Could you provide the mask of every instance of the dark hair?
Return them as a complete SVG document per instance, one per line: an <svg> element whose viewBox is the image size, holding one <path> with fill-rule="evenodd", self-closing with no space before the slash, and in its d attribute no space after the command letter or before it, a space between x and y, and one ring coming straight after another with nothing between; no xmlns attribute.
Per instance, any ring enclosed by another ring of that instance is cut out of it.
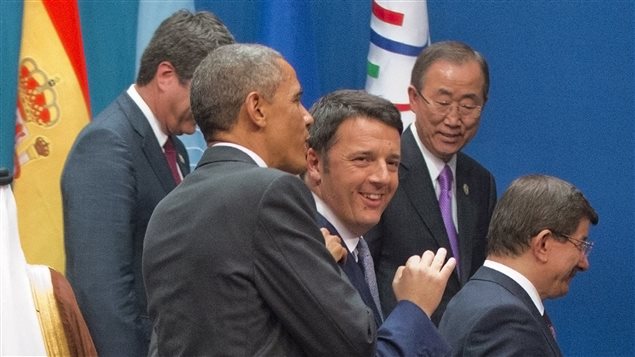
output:
<svg viewBox="0 0 635 357"><path fill-rule="evenodd" d="M207 54L220 46L235 42L233 36L218 17L211 13L205 11L194 13L184 10L179 10L162 22L155 32L150 42L144 51L141 59L139 72L136 85L143 86L151 82L155 75L158 65L164 61L171 62L181 83L192 78L193 73L200 62Z"/></svg>
<svg viewBox="0 0 635 357"><path fill-rule="evenodd" d="M542 230L549 229L564 234L574 233L583 218L588 218L593 225L598 224L598 215L584 196L581 191L571 184L558 178L544 175L528 175L514 180L497 204L490 223L488 234L488 252L495 255L517 256L526 250L532 238ZM561 236L556 239L566 239Z"/></svg>
<svg viewBox="0 0 635 357"><path fill-rule="evenodd" d="M403 129L403 125L399 112L393 104L389 101L361 90L338 90L322 97L311 107L310 112L314 119L314 121L309 130L310 136L308 141L308 145L321 155L326 153L333 144L333 140L336 132L339 127L345 120L355 117L362 117L379 121L393 128L398 131L400 136Z"/></svg>
<svg viewBox="0 0 635 357"><path fill-rule="evenodd" d="M411 73L411 83L419 92L423 89L425 81L425 77L430 66L437 62L442 60L457 64L463 64L469 61L475 61L480 65L484 79L484 83L482 92L484 101L487 101L489 88L489 70L487 62L483 56L465 43L454 41L445 41L431 44L420 53L416 60Z"/></svg>
<svg viewBox="0 0 635 357"><path fill-rule="evenodd" d="M192 80L190 97L192 113L205 138L208 142L213 140L214 131L228 131L237 120L240 109L245 99L250 92L257 91L267 100L272 99L284 78L281 65L283 58L280 53L272 49L261 45L251 44L234 44L221 47L211 53L204 59L196 70Z"/></svg>

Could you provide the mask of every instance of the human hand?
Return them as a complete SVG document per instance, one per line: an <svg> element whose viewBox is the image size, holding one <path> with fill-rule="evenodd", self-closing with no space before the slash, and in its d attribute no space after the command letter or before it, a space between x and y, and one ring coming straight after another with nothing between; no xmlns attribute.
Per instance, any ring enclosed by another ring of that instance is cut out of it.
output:
<svg viewBox="0 0 635 357"><path fill-rule="evenodd" d="M320 231L322 232L325 242L326 247L333 257L336 262L340 262L345 263L346 259L348 253L342 244L342 241L340 237L336 235L331 235L327 228L321 228Z"/></svg>
<svg viewBox="0 0 635 357"><path fill-rule="evenodd" d="M404 266L400 266L397 270L393 280L393 290L398 301L403 300L409 300L418 306L430 317L439 305L448 280L456 265L456 260L452 257L444 264L447 253L446 249L440 248L436 254L431 251L425 251L422 256L413 256L409 258Z"/></svg>

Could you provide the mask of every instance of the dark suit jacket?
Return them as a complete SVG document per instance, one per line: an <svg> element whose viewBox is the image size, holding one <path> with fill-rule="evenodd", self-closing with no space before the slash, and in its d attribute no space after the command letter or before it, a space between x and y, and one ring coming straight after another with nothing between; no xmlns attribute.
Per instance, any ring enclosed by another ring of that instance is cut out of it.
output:
<svg viewBox="0 0 635 357"><path fill-rule="evenodd" d="M392 289L392 281L397 267L404 264L411 255L420 255L426 250L436 251L441 247L445 247L451 255L451 250L439 207L436 195L425 160L415 141L412 131L408 129L402 134L402 159L399 170L399 188L383 214L379 224L365 235L374 256L381 302L384 313L390 312L395 307L396 302ZM496 202L496 190L494 178L485 168L463 153L458 153L456 169L456 191L461 278L455 273L450 278L441 302L431 319L438 324L448 302L468 279L482 264L486 255L486 236L490 219Z"/></svg>
<svg viewBox="0 0 635 357"><path fill-rule="evenodd" d="M481 267L457 295L450 301L440 324L440 331L451 345L453 356L526 356L557 357L562 355L556 342L547 324L524 289L509 277L488 267Z"/></svg>
<svg viewBox="0 0 635 357"><path fill-rule="evenodd" d="M339 264L357 290L364 301L375 312L375 320L379 329L376 356L428 356L432 357L449 356L450 348L440 335L433 323L419 307L408 301L401 301L383 323L377 310L364 275L363 270L355 260L354 256L349 251L346 261ZM318 226L327 228L331 234L339 235L333 225L322 215L318 214Z"/></svg>
<svg viewBox="0 0 635 357"><path fill-rule="evenodd" d="M73 288L100 356L139 356L146 355L151 324L148 320L144 287L141 274L141 254L147 223L156 204L176 186L161 148L146 118L127 93L123 93L90 123L78 136L67 158L61 181L64 214L66 274ZM189 163L184 145L174 137L175 146L182 160L178 160L182 174L189 173Z"/></svg>
<svg viewBox="0 0 635 357"><path fill-rule="evenodd" d="M258 167L249 156L233 147L214 146L206 150L197 168L157 206L149 224L144 247L143 272L147 290L149 311L157 336L159 354L167 356L368 356L373 354L376 337L376 328L372 312L363 302L325 247L323 237L316 224L315 203L306 185L297 177L278 170Z"/></svg>

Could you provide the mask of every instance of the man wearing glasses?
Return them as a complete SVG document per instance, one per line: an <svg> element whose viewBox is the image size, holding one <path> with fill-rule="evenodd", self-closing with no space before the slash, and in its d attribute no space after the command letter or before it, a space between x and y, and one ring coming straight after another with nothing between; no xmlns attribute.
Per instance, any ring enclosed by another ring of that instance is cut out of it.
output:
<svg viewBox="0 0 635 357"><path fill-rule="evenodd" d="M580 191L569 183L554 177L538 175L517 178L503 195L493 214L488 234L488 256L483 265L456 296L449 303L440 324L440 331L452 348L454 356L563 356L555 340L555 331L544 309L543 300L564 296L568 292L570 283L577 272L586 271L589 267L588 255L593 245L588 239L590 225L598 224L598 215Z"/></svg>
<svg viewBox="0 0 635 357"><path fill-rule="evenodd" d="M366 235L375 263L383 311L387 314L394 308L396 301L391 285L396 269L412 255L418 255L427 250L436 251L443 246L457 261L457 267L448 282L443 298L432 319L437 325L448 302L483 263L486 253L486 235L489 222L496 200L495 182L491 173L470 157L460 151L477 133L482 109L486 102L489 85L488 66L483 56L465 44L457 42L440 42L431 45L420 54L413 68L408 92L410 105L416 116L415 123L405 130L401 138L402 158L399 170L399 188L382 216L380 223Z"/></svg>

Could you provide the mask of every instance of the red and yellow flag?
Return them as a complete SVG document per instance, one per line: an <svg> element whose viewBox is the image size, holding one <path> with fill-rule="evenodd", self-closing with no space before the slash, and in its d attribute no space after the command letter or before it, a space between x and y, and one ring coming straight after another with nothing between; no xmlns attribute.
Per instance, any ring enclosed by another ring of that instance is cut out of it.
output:
<svg viewBox="0 0 635 357"><path fill-rule="evenodd" d="M23 249L28 263L48 265L59 271L64 271L63 220L60 187L60 176L66 157L77 134L89 121L90 111L86 70L77 1L31 0L24 2L23 26L18 76L18 97L16 127L16 146L14 191L18 209L19 230Z"/></svg>

